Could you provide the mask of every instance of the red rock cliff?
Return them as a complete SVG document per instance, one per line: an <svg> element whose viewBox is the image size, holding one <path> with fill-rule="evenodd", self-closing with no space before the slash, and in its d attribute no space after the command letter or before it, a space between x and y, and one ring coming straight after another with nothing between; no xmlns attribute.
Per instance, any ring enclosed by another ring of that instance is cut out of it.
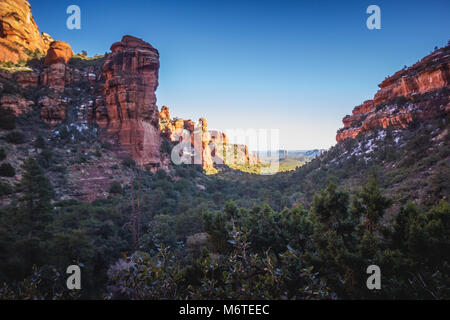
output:
<svg viewBox="0 0 450 320"><path fill-rule="evenodd" d="M350 138L354 139L358 134L368 132L377 128L386 128L390 126L397 128L405 128L415 120L426 120L448 114L448 89L450 85L450 45L434 52L409 68L402 70L387 78L379 85L380 89L375 95L373 100L368 100L353 109L352 115L348 115L343 118L344 127L338 131L336 138L337 142Z"/></svg>
<svg viewBox="0 0 450 320"><path fill-rule="evenodd" d="M159 58L159 52L149 44L140 39L130 36L124 36L121 41L112 45L111 49L112 53L108 57L103 67L103 73L106 80L105 86L106 106L107 114L97 121L102 129L103 138L110 140L118 147L118 151L125 156L130 156L140 165L158 166L160 162L160 148L161 140L158 121L159 117L158 110L156 106L156 97L155 92L158 86Z"/></svg>
<svg viewBox="0 0 450 320"><path fill-rule="evenodd" d="M205 118L200 118L197 125L191 120L184 120L179 118L172 120L170 118L170 112L168 106L163 106L159 114L159 126L161 131L167 137L174 142L183 141L183 129L188 131L190 138L190 144L192 148L193 154L201 155L201 163L204 169L208 171L214 170L214 165L249 164L254 165L260 162L255 155L249 154L248 147L245 145L230 144L228 137L222 132L215 130L208 130L207 121Z"/></svg>
<svg viewBox="0 0 450 320"><path fill-rule="evenodd" d="M16 63L21 59L26 59L28 55L24 53L24 49L28 50L32 52L38 51L42 53L46 53L51 39L47 34L41 35L31 13L31 7L27 0L0 0L0 61L11 61Z"/></svg>
<svg viewBox="0 0 450 320"><path fill-rule="evenodd" d="M397 72L392 76L387 78L379 85L380 89L375 95L373 104L377 105L395 97L404 96L408 96L416 94L421 94L444 87L449 86L450 82L450 46L437 50L409 68Z"/></svg>

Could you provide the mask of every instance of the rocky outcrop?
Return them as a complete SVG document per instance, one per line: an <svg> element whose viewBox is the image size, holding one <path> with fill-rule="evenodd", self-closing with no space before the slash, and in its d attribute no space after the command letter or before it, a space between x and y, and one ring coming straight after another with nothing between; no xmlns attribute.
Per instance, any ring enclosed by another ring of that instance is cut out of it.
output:
<svg viewBox="0 0 450 320"><path fill-rule="evenodd" d="M29 56L23 51L33 52L38 51L42 53L47 53L49 37L46 33L45 36L41 35L31 13L31 7L27 0L2 0L0 3L0 61L11 61L15 63L22 59L25 59Z"/></svg>
<svg viewBox="0 0 450 320"><path fill-rule="evenodd" d="M72 57L73 56L73 52L71 46L67 43L63 41L53 41L50 45L44 62L46 66L48 66L59 63L66 64L67 64Z"/></svg>
<svg viewBox="0 0 450 320"><path fill-rule="evenodd" d="M226 134L216 130L208 130L207 120L201 117L196 125L193 120L186 120L178 118L171 120L168 106L163 106L160 111L159 118L161 132L165 134L172 142L183 142L191 148L190 153L192 156L192 163L201 164L206 171L211 172L215 170L215 165L252 164L256 164L259 162L256 156L249 153L248 147L245 145L231 144ZM187 138L188 142L185 141Z"/></svg>
<svg viewBox="0 0 450 320"><path fill-rule="evenodd" d="M31 14L30 6L26 0L4 0L0 5L1 22L0 35L0 47L8 49L0 50L0 59L4 56L7 61L9 56L13 55L12 61L30 58L36 50L46 54L43 65L31 70L13 73L0 71L1 84L15 81L23 90L16 95L5 96L1 102L5 106L14 110L17 115L32 111L34 104L39 110L40 118L52 126L65 121L69 113L72 120L85 125L94 120L99 126L100 138L110 143L119 157L131 157L141 166L148 166L152 168L167 167L167 159L159 153L163 136L175 142L185 138L184 134L188 132L187 142L191 145L189 152L197 159L200 154L201 164L205 170L213 170L215 163L231 164L236 162L249 163L251 158L245 145L231 145L225 135L218 132L209 132L205 118L201 118L198 124L191 120L171 119L169 108L164 107L158 112L155 92L158 86L159 52L145 41L131 36L124 36L121 41L113 44L109 55L97 63L89 59L89 63L85 63L86 57L82 56L75 57L70 45L62 41L54 41L49 34L40 34ZM28 96L29 91L28 87L36 87L36 95L34 103L20 96ZM66 110L70 104L71 111Z"/></svg>
<svg viewBox="0 0 450 320"><path fill-rule="evenodd" d="M29 87L37 87L39 84L39 76L37 72L33 71L25 71L21 72L18 72L14 74L14 79L15 77L16 82L20 84L22 88Z"/></svg>
<svg viewBox="0 0 450 320"><path fill-rule="evenodd" d="M67 64L73 55L73 51L68 43L61 41L55 41L51 43L51 44L47 55L45 59L45 68L41 76L43 85L47 86L56 93L63 93L67 80L66 74Z"/></svg>
<svg viewBox="0 0 450 320"><path fill-rule="evenodd" d="M175 129L175 128L171 120L169 108L167 106L163 106L160 111L159 114L159 129L163 134L165 137L171 139L173 133Z"/></svg>
<svg viewBox="0 0 450 320"><path fill-rule="evenodd" d="M42 85L47 86L55 93L60 93L64 92L66 81L65 83L66 65L63 63L56 63L49 66L42 72L41 77L41 81Z"/></svg>
<svg viewBox="0 0 450 320"><path fill-rule="evenodd" d="M195 122L191 120L184 120L183 123L185 129L192 132L193 130L194 132L195 126Z"/></svg>
<svg viewBox="0 0 450 320"><path fill-rule="evenodd" d="M425 120L444 116L449 113L445 110L449 97L450 75L449 69L450 63L450 45L434 52L409 68L404 69L387 78L379 85L380 89L375 95L373 100L368 100L353 109L352 115L348 115L343 118L344 127L337 132L336 138L337 142L350 138L354 139L359 133L363 134L379 128L386 128L391 126L395 128L407 128L411 122L418 120Z"/></svg>
<svg viewBox="0 0 450 320"><path fill-rule="evenodd" d="M156 105L156 97L155 92L158 86L159 58L159 52L149 44L140 39L130 36L124 36L121 41L112 45L111 49L112 53L108 57L103 67L103 73L106 80L104 92L106 99L106 115L96 119L102 131L102 138L110 141L118 147L117 151L124 156L131 156L139 165L157 167L161 163L160 150L161 138L159 128L159 114Z"/></svg>
<svg viewBox="0 0 450 320"><path fill-rule="evenodd" d="M40 118L46 122L51 125L55 125L60 123L65 120L66 117L68 100L63 98L56 98L47 96L43 96L38 102L38 106L40 109Z"/></svg>
<svg viewBox="0 0 450 320"><path fill-rule="evenodd" d="M358 115L365 114L374 110L374 101L372 100L366 100L360 105L355 107L352 112L353 115Z"/></svg>
<svg viewBox="0 0 450 320"><path fill-rule="evenodd" d="M34 104L34 102L26 99L22 97L14 95L5 95L0 98L0 106L5 109L9 109L13 110L16 116L20 116L20 115L28 113L32 111Z"/></svg>
<svg viewBox="0 0 450 320"><path fill-rule="evenodd" d="M32 70L14 72L14 73L10 72L6 70L1 70L0 68L0 80L12 81L15 82L20 85L21 88L29 87L31 86L36 88L39 84L39 75L38 71Z"/></svg>
<svg viewBox="0 0 450 320"><path fill-rule="evenodd" d="M401 96L408 96L416 94L420 94L442 88L450 85L450 45L436 51L410 67L397 72L392 76L387 78L379 85L380 89L375 95L373 104L377 105L391 99Z"/></svg>
<svg viewBox="0 0 450 320"><path fill-rule="evenodd" d="M214 165L212 157L212 152L210 146L211 136L207 126L207 120L204 118L200 118L198 127L197 131L200 132L196 135L193 136L197 136L201 139L201 143L193 144L197 147L201 147L201 149L195 151L202 154L202 167L208 171L213 169Z"/></svg>

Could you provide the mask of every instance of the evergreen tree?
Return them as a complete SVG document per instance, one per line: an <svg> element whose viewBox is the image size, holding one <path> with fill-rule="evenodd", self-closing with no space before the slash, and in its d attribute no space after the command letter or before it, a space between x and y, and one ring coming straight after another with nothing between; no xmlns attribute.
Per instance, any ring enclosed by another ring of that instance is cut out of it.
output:
<svg viewBox="0 0 450 320"><path fill-rule="evenodd" d="M357 196L353 199L352 206L352 212L354 216L361 216L365 218L365 224L368 231L372 234L376 225L381 217L383 216L386 209L390 207L392 201L381 194L381 191L378 187L375 179L372 175L368 181L361 189Z"/></svg>
<svg viewBox="0 0 450 320"><path fill-rule="evenodd" d="M39 166L36 160L32 158L28 158L22 165L23 172L21 181L16 186L16 192L20 193L19 203L22 204L21 208L28 217L33 227L32 230L43 226L51 217L51 212L52 208L51 203L54 193L51 183L45 176L42 170Z"/></svg>
<svg viewBox="0 0 450 320"><path fill-rule="evenodd" d="M38 136L35 141L34 145L36 149L45 149L46 145L44 138L42 136Z"/></svg>
<svg viewBox="0 0 450 320"><path fill-rule="evenodd" d="M15 175L15 170L13 166L12 166L8 163L4 163L0 165L0 176L5 177L14 177Z"/></svg>
<svg viewBox="0 0 450 320"><path fill-rule="evenodd" d="M12 130L16 127L14 111L9 108L1 108L0 106L0 129L8 130Z"/></svg>

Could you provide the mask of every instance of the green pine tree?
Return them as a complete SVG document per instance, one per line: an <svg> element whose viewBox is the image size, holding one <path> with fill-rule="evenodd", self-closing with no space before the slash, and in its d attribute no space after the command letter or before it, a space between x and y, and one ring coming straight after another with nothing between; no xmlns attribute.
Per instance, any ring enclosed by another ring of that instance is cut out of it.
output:
<svg viewBox="0 0 450 320"><path fill-rule="evenodd" d="M21 205L20 209L24 211L25 214L29 219L32 226L32 232L36 229L41 229L51 218L51 209L52 211L51 201L54 195L52 184L45 176L43 171L39 166L36 160L32 158L28 158L22 165L23 172L21 181L16 186L16 192L20 193L19 202Z"/></svg>

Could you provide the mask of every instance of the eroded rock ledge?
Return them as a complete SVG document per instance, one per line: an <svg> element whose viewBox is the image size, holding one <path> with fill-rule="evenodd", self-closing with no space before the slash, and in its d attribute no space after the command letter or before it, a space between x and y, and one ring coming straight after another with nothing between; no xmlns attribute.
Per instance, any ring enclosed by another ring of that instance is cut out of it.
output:
<svg viewBox="0 0 450 320"><path fill-rule="evenodd" d="M337 142L350 138L354 139L361 133L366 133L378 128L386 128L390 126L397 128L407 128L411 122L418 120L425 120L442 116L449 113L450 107L449 103L450 69L450 45L437 50L417 63L410 67L397 72L392 76L387 78L379 85L380 89L375 95L373 100L368 100L353 109L352 115L348 115L343 118L344 127L337 132L336 138Z"/></svg>

